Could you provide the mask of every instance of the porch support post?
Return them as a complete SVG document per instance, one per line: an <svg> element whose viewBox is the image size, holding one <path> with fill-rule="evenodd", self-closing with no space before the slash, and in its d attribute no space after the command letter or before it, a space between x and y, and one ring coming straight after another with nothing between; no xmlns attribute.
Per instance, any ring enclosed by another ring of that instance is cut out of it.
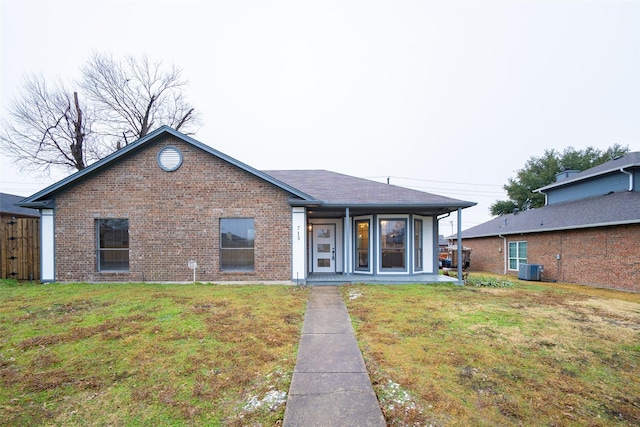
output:
<svg viewBox="0 0 640 427"><path fill-rule="evenodd" d="M462 239L461 235L462 231L462 208L458 208L457 213L457 252L458 250L457 259L457 272L458 280L457 285L464 285L462 269L463 260L463 256Z"/></svg>
<svg viewBox="0 0 640 427"><path fill-rule="evenodd" d="M292 280L296 285L306 284L307 272L306 264L307 256L307 236L306 209L303 207L292 207L291 235L292 239L291 244L291 254Z"/></svg>
<svg viewBox="0 0 640 427"><path fill-rule="evenodd" d="M440 269L439 262L440 247L439 246L439 220L437 216L434 216L432 223L432 233L434 237L432 240L432 248L433 252L432 263L432 271L438 274Z"/></svg>
<svg viewBox="0 0 640 427"><path fill-rule="evenodd" d="M54 209L41 209L40 228L40 281L44 283L55 281L55 234Z"/></svg>
<svg viewBox="0 0 640 427"><path fill-rule="evenodd" d="M345 271L347 278L349 278L352 270L351 261L351 236L350 211L347 206L345 214L345 224L344 228L345 232L344 241L344 261Z"/></svg>

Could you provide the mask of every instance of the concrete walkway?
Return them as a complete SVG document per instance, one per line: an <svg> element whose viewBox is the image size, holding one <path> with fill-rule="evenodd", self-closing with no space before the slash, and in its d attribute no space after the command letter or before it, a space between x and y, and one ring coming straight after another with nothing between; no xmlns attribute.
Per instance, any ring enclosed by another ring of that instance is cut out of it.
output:
<svg viewBox="0 0 640 427"><path fill-rule="evenodd" d="M312 287L307 306L297 358L285 410L283 427L304 426L351 426L386 426L385 422L359 349L346 307L336 286Z"/></svg>

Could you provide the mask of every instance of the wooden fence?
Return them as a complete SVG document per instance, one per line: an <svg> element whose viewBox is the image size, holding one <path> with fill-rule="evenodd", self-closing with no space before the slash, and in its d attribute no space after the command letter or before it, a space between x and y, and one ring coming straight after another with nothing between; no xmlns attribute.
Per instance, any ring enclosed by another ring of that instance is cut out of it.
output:
<svg viewBox="0 0 640 427"><path fill-rule="evenodd" d="M40 276L39 220L39 218L15 218L3 216L0 225L0 264L1 278L5 279L30 280L39 280Z"/></svg>

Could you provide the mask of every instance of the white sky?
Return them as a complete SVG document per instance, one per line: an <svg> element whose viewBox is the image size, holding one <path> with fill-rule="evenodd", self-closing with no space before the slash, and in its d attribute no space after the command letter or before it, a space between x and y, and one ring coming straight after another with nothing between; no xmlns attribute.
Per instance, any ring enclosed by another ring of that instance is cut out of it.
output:
<svg viewBox="0 0 640 427"><path fill-rule="evenodd" d="M189 82L186 98L200 111L204 124L194 138L258 169L324 169L384 181L456 198L477 202L478 206L463 211L463 230L490 219L487 207L497 199L506 199L502 187L531 156L541 156L545 149L584 148L591 146L604 149L616 143L640 151L640 1L285 1L58 1L0 0L1 76L0 97L3 116L8 101L16 95L25 73L41 73L48 79L75 79L93 50L119 57L142 54L180 67ZM66 176L40 177L19 172L2 153L0 191L27 196ZM441 233L448 235L456 227L454 215L441 222Z"/></svg>

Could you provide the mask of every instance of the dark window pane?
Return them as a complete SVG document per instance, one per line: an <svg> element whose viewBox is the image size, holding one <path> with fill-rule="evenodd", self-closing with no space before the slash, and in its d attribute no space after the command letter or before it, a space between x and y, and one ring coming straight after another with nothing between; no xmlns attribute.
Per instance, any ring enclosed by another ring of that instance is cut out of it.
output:
<svg viewBox="0 0 640 427"><path fill-rule="evenodd" d="M127 219L102 219L97 220L98 236L98 271L127 271L129 268L129 224Z"/></svg>
<svg viewBox="0 0 640 427"><path fill-rule="evenodd" d="M254 219L221 219L221 248L254 248Z"/></svg>
<svg viewBox="0 0 640 427"><path fill-rule="evenodd" d="M225 250L221 250L221 267L223 270L252 271L254 268L254 249L227 249Z"/></svg>
<svg viewBox="0 0 640 427"><path fill-rule="evenodd" d="M220 252L221 262L221 270L242 271L250 271L254 270L254 237L255 231L253 219L241 218L226 218L220 220L221 240L221 248Z"/></svg>
<svg viewBox="0 0 640 427"><path fill-rule="evenodd" d="M415 270L419 271L423 270L423 247L422 249L423 235L422 227L423 223L422 220L417 220L417 218L414 222L414 258Z"/></svg>
<svg viewBox="0 0 640 427"><path fill-rule="evenodd" d="M356 238L357 264L356 268L366 270L369 268L369 220L360 220L356 222L356 231L357 235Z"/></svg>
<svg viewBox="0 0 640 427"><path fill-rule="evenodd" d="M129 262L128 251L124 250L100 250L99 259L99 270L127 271L129 267Z"/></svg>
<svg viewBox="0 0 640 427"><path fill-rule="evenodd" d="M381 265L383 269L406 269L405 258L406 246L406 220L388 220L384 219L380 220L381 240Z"/></svg>

